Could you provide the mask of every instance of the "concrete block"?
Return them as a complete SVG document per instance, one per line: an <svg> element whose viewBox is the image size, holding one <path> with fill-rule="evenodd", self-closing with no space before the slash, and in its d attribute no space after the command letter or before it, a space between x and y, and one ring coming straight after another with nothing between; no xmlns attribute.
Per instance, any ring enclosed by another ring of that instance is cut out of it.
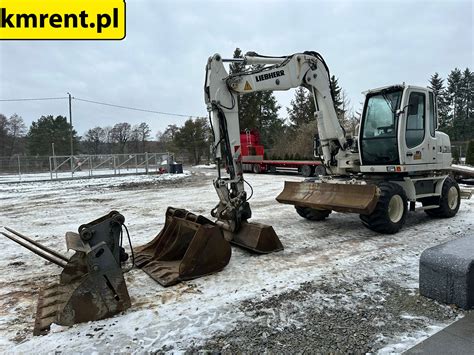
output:
<svg viewBox="0 0 474 355"><path fill-rule="evenodd" d="M420 294L446 304L454 304L463 309L470 309L474 307L474 235L461 238L426 249L422 254L420 258L419 281Z"/></svg>

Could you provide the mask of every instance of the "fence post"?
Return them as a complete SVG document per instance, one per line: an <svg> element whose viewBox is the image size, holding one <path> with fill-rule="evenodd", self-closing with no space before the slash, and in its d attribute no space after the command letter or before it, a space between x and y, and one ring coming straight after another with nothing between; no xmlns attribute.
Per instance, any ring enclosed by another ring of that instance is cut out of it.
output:
<svg viewBox="0 0 474 355"><path fill-rule="evenodd" d="M21 156L17 155L18 167L19 177L20 182L21 180L21 168L20 157Z"/></svg>
<svg viewBox="0 0 474 355"><path fill-rule="evenodd" d="M138 154L135 154L135 165L136 173L138 173L138 162L137 158Z"/></svg>
<svg viewBox="0 0 474 355"><path fill-rule="evenodd" d="M50 155L49 159L50 173L50 179L53 180L53 176L52 163L52 158Z"/></svg>
<svg viewBox="0 0 474 355"><path fill-rule="evenodd" d="M114 175L116 175L116 158L115 160L116 156L114 155L113 155L113 161Z"/></svg>
<svg viewBox="0 0 474 355"><path fill-rule="evenodd" d="M145 164L146 174L148 174L148 170L149 168L148 163L149 165L148 160L148 154L149 153L145 152Z"/></svg>

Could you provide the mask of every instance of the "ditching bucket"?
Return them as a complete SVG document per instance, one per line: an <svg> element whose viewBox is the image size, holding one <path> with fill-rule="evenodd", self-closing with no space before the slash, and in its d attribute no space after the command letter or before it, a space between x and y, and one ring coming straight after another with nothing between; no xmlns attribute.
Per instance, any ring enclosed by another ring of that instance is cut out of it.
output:
<svg viewBox="0 0 474 355"><path fill-rule="evenodd" d="M245 222L247 221L241 223L239 230L236 232L224 231L225 238L231 242L231 243L256 253L263 254L280 251L284 249L282 244L272 226L253 222Z"/></svg>
<svg viewBox="0 0 474 355"><path fill-rule="evenodd" d="M186 210L168 207L165 219L165 226L152 241L136 249L136 266L141 268L151 277L163 286L170 286L182 281L196 278L222 270L229 262L231 255L231 247L224 237L220 228L205 217L196 215Z"/></svg>
<svg viewBox="0 0 474 355"><path fill-rule="evenodd" d="M276 199L278 202L282 203L319 209L332 210L340 212L346 212L357 213L366 215L372 213L377 203L379 196L378 188L374 185L366 184L367 185L337 183L293 182L285 181L284 189Z"/></svg>
<svg viewBox="0 0 474 355"><path fill-rule="evenodd" d="M48 331L52 323L68 326L78 323L108 318L132 306L120 264L126 257L119 243L120 239L121 227L124 221L123 216L114 210L109 214L78 228L80 234L71 232L66 233L67 248L75 250L75 254L69 258L36 242L30 238L7 227L4 228L16 236L1 232L5 236L51 262L63 268L59 282L40 289L33 335L41 335Z"/></svg>

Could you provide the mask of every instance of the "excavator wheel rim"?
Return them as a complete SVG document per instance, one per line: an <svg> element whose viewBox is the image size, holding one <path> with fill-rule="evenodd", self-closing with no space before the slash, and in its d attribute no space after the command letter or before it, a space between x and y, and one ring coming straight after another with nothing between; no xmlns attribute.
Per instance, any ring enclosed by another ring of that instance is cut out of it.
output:
<svg viewBox="0 0 474 355"><path fill-rule="evenodd" d="M388 215L391 221L391 222L396 223L400 221L402 219L404 211L404 205L402 197L400 195L396 194L391 197L388 208Z"/></svg>
<svg viewBox="0 0 474 355"><path fill-rule="evenodd" d="M452 210L455 210L457 206L459 199L459 193L457 188L455 187L457 186L451 186L448 192L447 200L449 208Z"/></svg>

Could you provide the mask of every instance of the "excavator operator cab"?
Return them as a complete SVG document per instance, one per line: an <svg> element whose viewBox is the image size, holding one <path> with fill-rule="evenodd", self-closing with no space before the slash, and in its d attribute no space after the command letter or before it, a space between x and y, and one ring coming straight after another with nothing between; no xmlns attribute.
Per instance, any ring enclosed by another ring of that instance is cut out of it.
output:
<svg viewBox="0 0 474 355"><path fill-rule="evenodd" d="M451 159L449 137L441 132L436 132L437 124L437 117L435 99L433 92L426 88L413 86L397 85L372 90L366 93L366 97L359 136L359 147L361 154L361 172L406 172L438 168Z"/></svg>

